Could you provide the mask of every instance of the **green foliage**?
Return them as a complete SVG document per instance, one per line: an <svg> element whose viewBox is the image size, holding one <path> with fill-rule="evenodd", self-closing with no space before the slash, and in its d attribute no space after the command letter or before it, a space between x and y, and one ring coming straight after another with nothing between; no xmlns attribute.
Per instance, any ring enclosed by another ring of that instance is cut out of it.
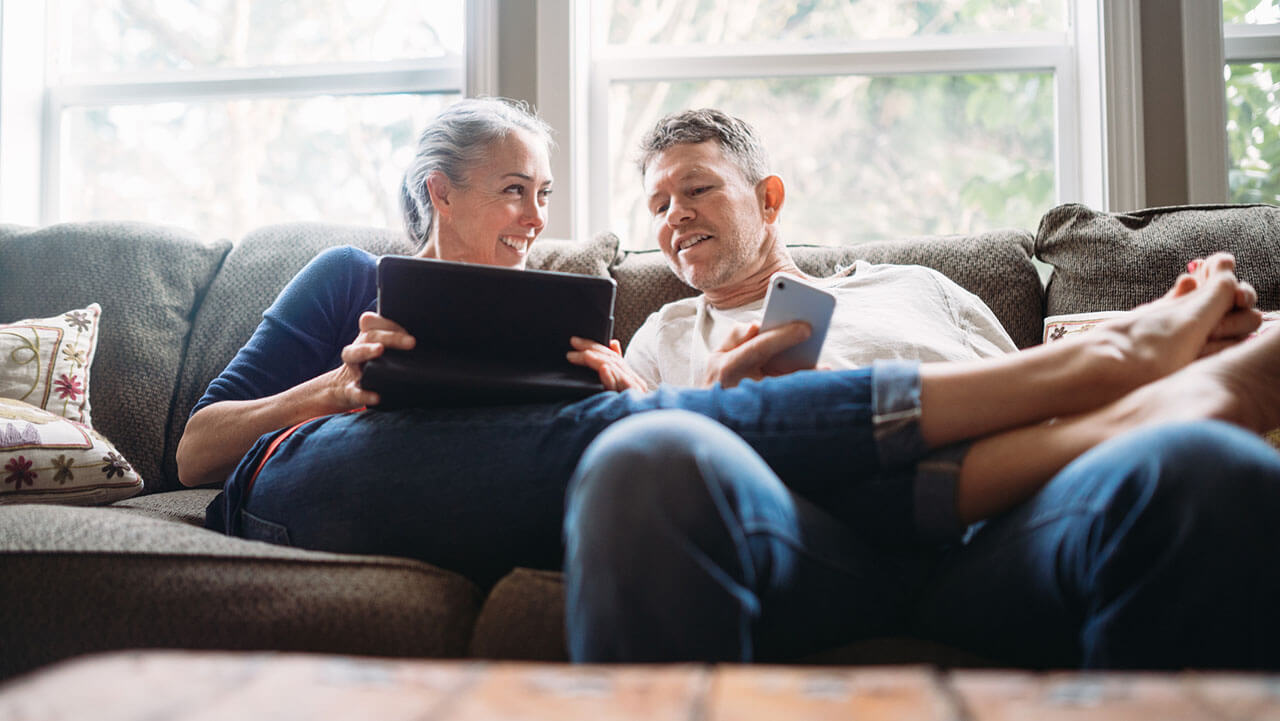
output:
<svg viewBox="0 0 1280 721"><path fill-rule="evenodd" d="M1249 65L1229 65L1227 71L1227 139L1231 166L1228 175L1230 201L1280 204L1280 107L1277 103L1277 94L1280 90L1280 63L1257 63Z"/></svg>

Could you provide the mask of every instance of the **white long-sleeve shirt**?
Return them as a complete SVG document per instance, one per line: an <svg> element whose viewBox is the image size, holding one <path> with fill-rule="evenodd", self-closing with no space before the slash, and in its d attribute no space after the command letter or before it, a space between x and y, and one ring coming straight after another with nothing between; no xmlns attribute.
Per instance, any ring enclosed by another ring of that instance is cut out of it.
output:
<svg viewBox="0 0 1280 721"><path fill-rule="evenodd" d="M836 294L837 304L818 363L837 369L855 368L881 359L914 359L922 361L952 361L994 356L1016 350L1014 343L990 309L980 299L938 272L922 266L874 264L857 260L852 273L819 280L817 284ZM630 340L625 356L629 364L652 388L662 383L686 386L701 386L709 354L722 346L734 324L761 321L764 299L731 309L713 309L702 295L670 303L651 315Z"/></svg>

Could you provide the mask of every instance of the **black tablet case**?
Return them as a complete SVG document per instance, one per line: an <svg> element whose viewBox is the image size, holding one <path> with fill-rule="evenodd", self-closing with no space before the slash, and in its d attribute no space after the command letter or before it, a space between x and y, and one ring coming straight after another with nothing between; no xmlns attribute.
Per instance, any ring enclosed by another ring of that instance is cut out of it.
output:
<svg viewBox="0 0 1280 721"><path fill-rule="evenodd" d="M390 350L365 364L362 386L381 394L380 408L511 404L578 399L604 390L595 371L571 364L566 358L570 336L586 337L607 344L612 335L616 283L612 279L546 271L520 270L402 256L383 256L378 263L378 314L400 324L417 339L414 350Z"/></svg>

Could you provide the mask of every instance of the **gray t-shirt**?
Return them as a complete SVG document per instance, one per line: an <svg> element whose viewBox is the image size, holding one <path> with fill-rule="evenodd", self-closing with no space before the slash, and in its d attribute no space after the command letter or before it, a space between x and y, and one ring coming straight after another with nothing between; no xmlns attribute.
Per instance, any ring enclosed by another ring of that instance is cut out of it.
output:
<svg viewBox="0 0 1280 721"><path fill-rule="evenodd" d="M997 318L980 299L935 270L915 265L875 265L859 260L850 274L817 280L817 284L836 294L836 309L818 363L838 370L863 366L876 360L907 359L926 361L955 361L997 356L1017 349ZM703 295L670 303L651 315L632 338L624 355L629 364L652 388L662 383L684 386L701 386L709 354L720 347L735 324L761 321L764 299L731 309L711 308Z"/></svg>

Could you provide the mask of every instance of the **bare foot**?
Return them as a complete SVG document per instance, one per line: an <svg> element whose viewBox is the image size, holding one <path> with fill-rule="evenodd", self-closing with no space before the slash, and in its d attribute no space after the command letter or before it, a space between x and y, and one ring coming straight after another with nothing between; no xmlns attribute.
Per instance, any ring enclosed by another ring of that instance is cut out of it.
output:
<svg viewBox="0 0 1280 721"><path fill-rule="evenodd" d="M1202 359L1167 377L1143 386L1111 405L1100 410L1098 417L1115 431L1127 430L1159 422L1218 419L1235 424L1261 434L1280 427L1280 331L1266 332L1208 358Z"/></svg>
<svg viewBox="0 0 1280 721"><path fill-rule="evenodd" d="M1256 309L1257 295L1252 285L1245 281L1238 280L1234 308L1228 312L1210 334L1209 339L1201 353L1201 357L1217 352L1244 339L1258 327L1261 315ZM1226 252L1214 254L1206 258L1195 258L1187 264L1187 272L1180 275L1168 291L1153 304L1186 295L1194 291L1209 279L1210 275L1228 266L1234 271L1234 257Z"/></svg>
<svg viewBox="0 0 1280 721"><path fill-rule="evenodd" d="M1092 344L1086 352L1095 358L1100 381L1123 393L1179 370L1199 357L1236 343L1260 325L1261 315L1253 306L1257 298L1251 286L1238 280L1234 273L1234 259L1228 254L1216 254L1199 264L1193 273L1181 277L1166 295L1125 315L1102 324L1089 333L1078 337L1081 342Z"/></svg>

